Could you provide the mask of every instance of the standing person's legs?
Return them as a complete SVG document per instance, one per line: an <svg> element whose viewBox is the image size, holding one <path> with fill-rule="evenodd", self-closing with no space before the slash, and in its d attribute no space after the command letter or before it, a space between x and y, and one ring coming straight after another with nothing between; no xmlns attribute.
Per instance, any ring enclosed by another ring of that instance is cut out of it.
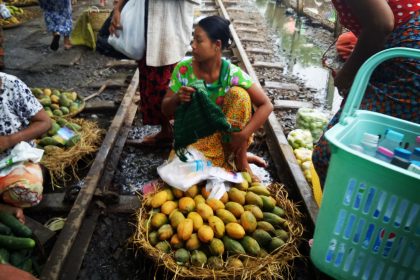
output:
<svg viewBox="0 0 420 280"><path fill-rule="evenodd" d="M142 115L143 125L161 125L161 131L153 135L146 136L140 144L145 145L152 145L167 144L172 142L173 136L172 128L167 117L164 116L161 111L161 105L163 98L166 93L175 64L158 67L146 66L146 58L141 59L138 64L140 75L139 83L141 100L140 101L140 111Z"/></svg>

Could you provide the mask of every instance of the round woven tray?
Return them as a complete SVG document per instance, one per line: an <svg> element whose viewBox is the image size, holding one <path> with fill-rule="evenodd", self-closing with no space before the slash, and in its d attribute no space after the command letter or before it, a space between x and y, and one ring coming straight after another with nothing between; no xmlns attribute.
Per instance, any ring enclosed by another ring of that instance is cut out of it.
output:
<svg viewBox="0 0 420 280"><path fill-rule="evenodd" d="M102 27L104 23L109 16L111 12L111 10L107 9L100 9L96 7L91 7L88 11L88 15L89 21L91 25L94 32L98 32Z"/></svg>
<svg viewBox="0 0 420 280"><path fill-rule="evenodd" d="M79 109L75 112L60 116L56 116L54 115L50 117L54 119L59 118L66 118L73 117L77 115L81 112L82 112L86 105L86 103L83 97L81 97L77 92L77 98L74 102L78 104L79 105L78 107ZM66 92L71 91L73 90L69 90L57 89L58 90L61 92ZM55 90L55 88L50 88L51 90ZM37 87L33 87L31 88L35 88Z"/></svg>
<svg viewBox="0 0 420 280"><path fill-rule="evenodd" d="M207 267L187 266L181 266L176 263L174 259L174 251L168 254L161 251L151 245L147 238L148 234L145 227L146 222L149 218L151 209L144 205L150 200L154 193L142 197L142 206L137 212L137 227L136 232L132 239L133 244L135 249L141 249L145 255L152 259L157 266L162 266L174 274L173 279L179 278L184 279L196 278L197 279L239 279L243 280L254 279L260 280L289 279L293 279L292 269L293 267L293 260L302 256L297 249L303 232L303 227L300 221L302 216L295 203L288 199L288 193L281 184L273 184L268 187L272 197L276 198L277 204L285 210L288 223L289 238L287 242L275 251L263 258L258 258L247 256L234 256L247 259L246 268L238 269L231 267L224 267L220 269L211 269Z"/></svg>

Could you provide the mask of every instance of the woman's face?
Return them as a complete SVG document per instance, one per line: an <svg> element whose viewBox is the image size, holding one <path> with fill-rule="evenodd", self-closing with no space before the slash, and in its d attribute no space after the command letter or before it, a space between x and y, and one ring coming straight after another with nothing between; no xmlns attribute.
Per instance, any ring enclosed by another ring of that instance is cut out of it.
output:
<svg viewBox="0 0 420 280"><path fill-rule="evenodd" d="M199 26L195 28L193 40L191 45L192 47L192 51L193 59L199 62L202 62L211 59L216 58L218 53L220 52L220 47L218 47L218 42L212 42L205 31Z"/></svg>

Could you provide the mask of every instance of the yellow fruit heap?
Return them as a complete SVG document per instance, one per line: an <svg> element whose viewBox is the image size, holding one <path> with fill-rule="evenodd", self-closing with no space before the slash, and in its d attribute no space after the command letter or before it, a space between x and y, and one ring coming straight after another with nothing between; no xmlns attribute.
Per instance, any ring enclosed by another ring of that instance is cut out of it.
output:
<svg viewBox="0 0 420 280"><path fill-rule="evenodd" d="M42 88L32 88L32 92L43 106L47 114L51 117L55 116L59 117L64 116L78 112L80 105L80 101L76 92L60 92L59 90L55 89L52 90L48 88L40 89Z"/></svg>
<svg viewBox="0 0 420 280"><path fill-rule="evenodd" d="M237 258L233 259L228 256L244 255L262 258L277 250L289 240L289 223L285 218L285 212L271 195L269 190L262 183L252 182L249 173L242 173L244 179L242 183L234 185L220 200L209 197L209 193L205 188L194 185L185 192L169 187L165 187L151 197L146 203L153 209L151 218L144 221L149 243L164 253L174 252L173 256L178 265L189 265L219 269L227 265L236 268L244 267L241 260Z"/></svg>
<svg viewBox="0 0 420 280"><path fill-rule="evenodd" d="M62 118L58 118L57 120L52 120L52 124L50 130L46 134L42 135L42 137L37 143L39 147L44 149L47 154L52 154L57 151L57 147L64 148L62 147L68 148L72 147L77 144L80 140L80 136L79 132L81 131L81 126L78 125L67 120ZM64 127L65 127L73 131L74 136L67 140L63 139L60 135L57 134L59 130Z"/></svg>

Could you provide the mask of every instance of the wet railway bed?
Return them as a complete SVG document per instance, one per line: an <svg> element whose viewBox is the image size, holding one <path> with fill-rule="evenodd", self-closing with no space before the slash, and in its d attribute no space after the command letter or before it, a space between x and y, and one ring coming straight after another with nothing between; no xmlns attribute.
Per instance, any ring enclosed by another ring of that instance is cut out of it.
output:
<svg viewBox="0 0 420 280"><path fill-rule="evenodd" d="M43 31L42 19L38 18L26 24L25 31L18 34L10 31L6 31L6 50L16 46L15 51L7 56L8 72L21 78L30 86L73 89L85 97L97 91L101 85L110 80L119 80L120 84L107 87L105 91L90 101L85 111L79 116L99 121L101 128L108 129L117 110L123 99L127 85L134 73L133 65L122 67L113 67L109 65L113 60L79 46L67 52L62 50L55 53L48 50L50 36ZM86 215L87 220L94 215L99 216L93 224L94 230L85 254L79 273L72 275L71 270L66 272L65 279L146 279L172 277L161 270L156 270L151 261L141 253L135 253L128 241L134 230L135 218L133 214L128 212L118 213L109 210L96 200L91 206ZM313 96L321 90L309 86L300 77L287 72L290 61L285 61L281 52L283 48L278 42L278 36L274 27L270 25L270 20L266 21L263 13L255 12L255 1L239 1L238 5L228 7L228 11L235 26L241 39L247 34L247 24L239 24L251 20L257 23L263 36L262 42L243 42L246 49L278 50L278 52L263 54L248 52L261 83L272 81L288 85L288 88L265 88L274 104L277 99L287 99L314 103L316 107L323 107L324 103L319 96ZM169 153L169 149L137 148L125 145L108 190L127 196L134 196L144 184L157 178L156 167L162 163ZM269 164L268 170L254 169L264 182L281 181L275 168L276 165L265 142L266 136L262 131L250 151L263 157ZM132 127L128 134L128 139L139 139L159 128L141 125L140 116L136 116ZM296 261L295 272L295 279L313 279L314 272L306 259ZM294 110L284 110L275 112L286 131L294 122ZM63 183L64 189L57 192L76 187L84 188L84 176L89 172L87 166L81 164L81 179ZM28 214L42 222L52 216L67 215L70 205L66 208L61 208L62 212ZM281 64L281 68L260 68L255 66L258 61ZM90 4L88 1L79 1L74 17ZM301 199L297 190L290 189L291 197L303 207ZM56 239L52 238L46 245L47 252L52 248ZM302 244L302 254L307 255L307 246ZM211 4L204 3L201 8L204 12ZM58 191L46 187L47 193L54 193ZM256 1L260 8L263 1ZM321 29L322 34L330 33ZM305 237L309 238L309 231Z"/></svg>

